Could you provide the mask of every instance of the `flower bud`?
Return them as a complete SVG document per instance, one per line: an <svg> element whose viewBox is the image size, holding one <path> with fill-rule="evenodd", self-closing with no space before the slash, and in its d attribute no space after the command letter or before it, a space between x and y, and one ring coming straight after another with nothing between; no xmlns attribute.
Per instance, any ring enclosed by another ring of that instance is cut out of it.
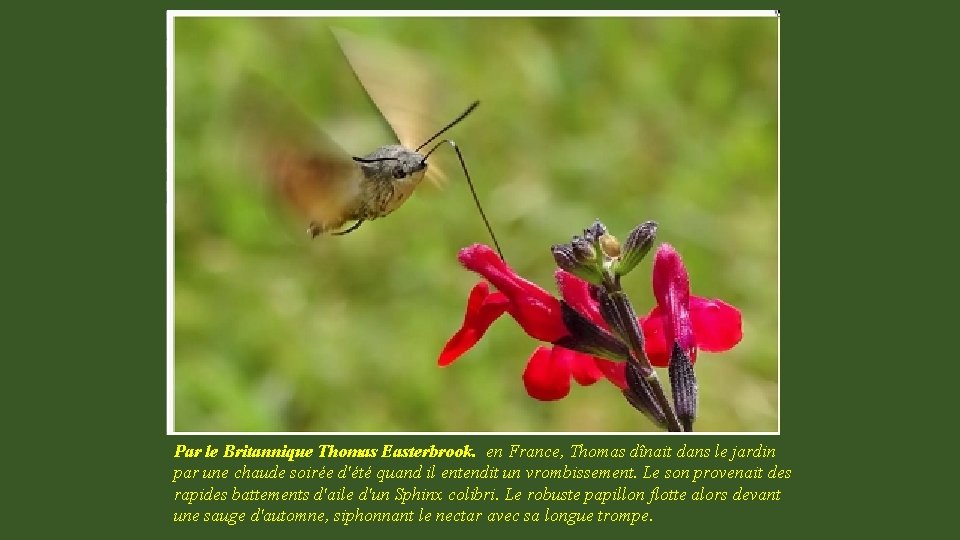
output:
<svg viewBox="0 0 960 540"><path fill-rule="evenodd" d="M599 238L607 232L607 229L599 219L596 219L592 225L587 229L584 230L584 236L589 242L593 243L597 242Z"/></svg>
<svg viewBox="0 0 960 540"><path fill-rule="evenodd" d="M573 267L577 266L578 262L574 254L571 246L566 244L559 244L551 246L551 251L558 266L562 269L569 271Z"/></svg>
<svg viewBox="0 0 960 540"><path fill-rule="evenodd" d="M614 266L614 271L618 276L622 276L628 273L641 262L652 246L656 237L657 227L657 223L653 221L647 221L634 228L630 233L626 241L622 246L620 258Z"/></svg>
<svg viewBox="0 0 960 540"><path fill-rule="evenodd" d="M581 260L577 255L577 250L569 244L559 244L551 247L551 251L558 267L590 283L598 284L602 282L602 276L596 263L592 258L586 261Z"/></svg>
<svg viewBox="0 0 960 540"><path fill-rule="evenodd" d="M595 263L597 256L596 250L594 248L592 242L582 237L574 237L571 243L571 246L574 254L579 262L584 263Z"/></svg>
<svg viewBox="0 0 960 540"><path fill-rule="evenodd" d="M610 258L615 258L621 256L621 246L618 240L613 235L606 233L599 237L599 242L602 250L605 255Z"/></svg>

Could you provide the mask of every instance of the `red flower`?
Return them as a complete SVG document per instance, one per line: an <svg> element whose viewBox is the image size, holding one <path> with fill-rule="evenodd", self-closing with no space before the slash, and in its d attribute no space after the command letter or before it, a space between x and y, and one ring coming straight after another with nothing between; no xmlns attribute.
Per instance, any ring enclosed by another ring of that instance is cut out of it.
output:
<svg viewBox="0 0 960 540"><path fill-rule="evenodd" d="M465 267L480 274L499 289L491 293L486 281L479 282L470 293L462 327L445 345L438 359L439 366L449 365L477 343L492 323L504 313L509 313L527 334L539 341L553 343L570 334L562 320L559 300L546 291L513 272L491 248L485 245L476 244L461 250L458 258ZM605 377L622 388L626 388L622 365L558 346L537 348L529 359L522 378L529 396L546 401L560 399L569 393L571 377L582 385L589 385Z"/></svg>
<svg viewBox="0 0 960 540"><path fill-rule="evenodd" d="M509 313L526 333L537 340L553 344L570 334L563 322L559 300L541 288L519 276L488 246L476 244L460 251L459 260L467 268L481 275L499 290L491 293L487 282L481 281L471 290L462 327L446 344L440 354L438 362L441 366L449 365L476 344L492 323L504 313ZM736 309L720 301L689 296L689 281L678 254L665 244L658 252L654 270L654 287L658 305L645 317L640 318L645 340L645 351L652 365L664 367L669 363L669 342L682 336L687 346L717 352L731 348L740 340L740 314ZM538 347L529 359L523 374L524 385L530 396L542 400L557 400L569 394L571 378L585 387L604 377L623 390L627 388L623 364L554 345ZM591 295L589 283L565 271L557 270L556 278L563 299L577 311L602 328L610 330L600 313L597 302ZM689 305L685 319L682 308Z"/></svg>
<svg viewBox="0 0 960 540"><path fill-rule="evenodd" d="M475 244L461 250L458 258L465 267L483 276L498 289L508 301L505 308L530 336L541 341L553 342L567 335L568 332L561 319L559 301L543 289L521 277L511 270L495 251L486 245Z"/></svg>
<svg viewBox="0 0 960 540"><path fill-rule="evenodd" d="M696 351L697 347L710 352L724 352L734 347L742 339L741 314L736 308L720 300L708 299L689 295L689 277L679 255L670 244L662 244L656 254L653 272L653 287L657 305L645 316L639 317L644 339L644 351L652 366L665 367L669 366L670 352L674 339L678 339L682 348L686 351L692 362L696 362ZM563 270L557 270L556 276L564 301L606 330L610 328L600 314L597 302L590 294L590 284ZM670 331L665 329L670 322Z"/></svg>
<svg viewBox="0 0 960 540"><path fill-rule="evenodd" d="M505 312L510 302L504 294L499 292L490 293L487 282L481 281L474 286L468 298L466 313L462 327L447 343L441 352L438 362L440 366L445 366L451 363L477 343L492 323Z"/></svg>
<svg viewBox="0 0 960 540"><path fill-rule="evenodd" d="M522 377L526 390L531 397L545 401L561 399L569 393L571 377L583 386L591 385L605 375L597 363L616 364L559 346L550 347L538 346L529 359Z"/></svg>
<svg viewBox="0 0 960 540"><path fill-rule="evenodd" d="M693 363L697 360L697 348L712 352L722 352L733 348L742 338L741 314L736 308L720 300L713 300L690 295L689 277L678 252L670 244L662 244L656 254L653 270L653 289L657 304L646 317L640 318L645 340L644 347L647 356L652 365L665 368L669 363L673 341L677 341Z"/></svg>

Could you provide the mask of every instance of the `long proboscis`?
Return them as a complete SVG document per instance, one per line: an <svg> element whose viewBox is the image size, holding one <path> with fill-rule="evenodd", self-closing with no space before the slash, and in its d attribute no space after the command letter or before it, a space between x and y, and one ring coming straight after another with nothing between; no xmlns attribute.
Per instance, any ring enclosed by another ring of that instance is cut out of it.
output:
<svg viewBox="0 0 960 540"><path fill-rule="evenodd" d="M453 148L457 155L473 198L477 208L496 249L502 260L506 261L489 221L481 205L461 152L458 146L454 141L448 139L444 139L439 142L424 156L424 160L443 144L448 144ZM464 114L439 133L441 133L456 123L472 111L479 102L475 102ZM432 140L437 137L433 137Z"/></svg>
<svg viewBox="0 0 960 540"><path fill-rule="evenodd" d="M439 137L448 130L460 122L467 116L479 105L480 101L474 101L467 109L456 118L419 146L414 150L417 152Z"/></svg>

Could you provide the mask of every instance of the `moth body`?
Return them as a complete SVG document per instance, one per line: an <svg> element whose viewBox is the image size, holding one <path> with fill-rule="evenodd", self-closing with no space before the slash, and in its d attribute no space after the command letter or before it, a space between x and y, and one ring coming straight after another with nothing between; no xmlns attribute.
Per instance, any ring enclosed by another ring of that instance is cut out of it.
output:
<svg viewBox="0 0 960 540"><path fill-rule="evenodd" d="M363 219L370 220L385 216L397 209L409 196L423 179L427 168L426 156L399 145L388 145L380 148L364 157L358 162L363 176L361 182L360 195L355 214L351 219Z"/></svg>

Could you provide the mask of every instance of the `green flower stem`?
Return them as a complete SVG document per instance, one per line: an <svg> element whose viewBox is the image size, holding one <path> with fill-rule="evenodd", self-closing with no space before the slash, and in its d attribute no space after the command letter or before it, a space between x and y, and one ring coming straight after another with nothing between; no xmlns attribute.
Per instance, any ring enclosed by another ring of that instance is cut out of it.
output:
<svg viewBox="0 0 960 540"><path fill-rule="evenodd" d="M643 339L636 315L631 303L622 289L617 278L605 271L603 285L619 313L621 320L626 322L625 328L632 353L630 360L635 363L644 379L648 382L653 390L655 399L665 414L669 431L676 432L684 431L663 390L656 372L651 365L643 350Z"/></svg>

